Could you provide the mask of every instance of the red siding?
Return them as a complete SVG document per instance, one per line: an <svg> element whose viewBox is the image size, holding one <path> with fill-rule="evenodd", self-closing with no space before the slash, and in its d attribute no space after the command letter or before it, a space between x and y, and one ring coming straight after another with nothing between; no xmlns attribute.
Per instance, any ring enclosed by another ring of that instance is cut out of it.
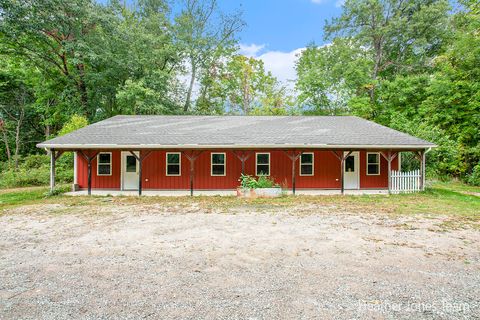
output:
<svg viewBox="0 0 480 320"><path fill-rule="evenodd" d="M388 163L384 157L380 155L380 175L367 175L366 172L367 172L366 157L367 152L360 152L360 189L377 188L388 188L388 177L387 173L388 169ZM398 156L392 162L392 170L398 170Z"/></svg>
<svg viewBox="0 0 480 320"><path fill-rule="evenodd" d="M183 154L181 158L181 176L166 176L166 151L155 151L147 157L143 164L143 188L154 190L184 190L189 189L189 180L190 162ZM241 161L230 151L214 151L226 153L226 176L211 176L210 172L211 168L210 164L211 152L204 151L195 162L195 169L194 188L199 190L212 189L235 189L239 184L238 180L241 173ZM341 188L340 175L340 162L331 151L314 151L314 176L299 176L300 161L297 162L296 173L296 188L301 189L313 189L317 188L336 189ZM92 188L103 189L120 189L121 181L121 151L112 151L112 176L97 176L97 163L95 159L92 164ZM291 161L283 151L257 151L261 152L270 152L271 177L283 186L291 187ZM360 156L360 188L387 188L388 181L387 174L387 161L381 156L381 174L377 176L366 176L366 152L361 151ZM78 182L81 189L87 188L87 161L78 154ZM255 175L255 153L246 162L246 174ZM398 157L392 163L392 169L398 169Z"/></svg>
<svg viewBox="0 0 480 320"><path fill-rule="evenodd" d="M119 151L112 151L112 176L97 176L97 157L92 162L92 188L101 189L120 189L120 179L121 175L120 171L121 167L121 160ZM88 165L86 160L79 154L77 154L77 163L78 183L80 188L85 189L88 187ZM89 153L86 154L92 155L93 151Z"/></svg>

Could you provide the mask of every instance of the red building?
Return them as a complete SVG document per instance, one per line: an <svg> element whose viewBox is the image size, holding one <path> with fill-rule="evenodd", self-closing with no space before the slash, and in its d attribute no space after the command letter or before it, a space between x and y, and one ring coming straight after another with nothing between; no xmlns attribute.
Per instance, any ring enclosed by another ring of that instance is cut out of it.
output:
<svg viewBox="0 0 480 320"><path fill-rule="evenodd" d="M357 117L267 117L233 116L216 117L208 116L117 116L89 126L67 135L41 143L38 147L50 149L52 153L52 187L54 183L55 160L65 151L75 151L75 163L76 189L100 190L169 190L210 190L235 190L239 184L238 180L242 172L253 176L268 175L285 188L296 190L315 189L389 189L390 171L399 169L399 153L409 151L415 153L421 161L424 173L425 150L435 146L428 142Z"/></svg>

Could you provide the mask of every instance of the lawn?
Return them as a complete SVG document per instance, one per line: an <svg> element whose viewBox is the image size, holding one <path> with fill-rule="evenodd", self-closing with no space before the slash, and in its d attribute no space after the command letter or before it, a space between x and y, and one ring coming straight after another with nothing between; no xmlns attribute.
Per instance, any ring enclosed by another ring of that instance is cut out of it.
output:
<svg viewBox="0 0 480 320"><path fill-rule="evenodd" d="M24 205L43 204L41 203L53 204L58 203L70 206L94 206L107 201L120 204L161 204L165 207L187 207L193 205L214 212L223 212L233 208L239 210L247 208L263 211L271 211L290 208L296 208L308 206L328 207L331 212L355 212L409 215L414 214L420 214L428 216L444 215L449 216L463 222L480 223L480 188L465 185L458 182L434 182L425 192L413 194L392 195L336 196L290 196L274 199L259 199L249 200L232 197L141 197L71 197L60 195L48 196L48 188L39 187L35 188L13 189L0 190L0 208L5 209ZM291 210L295 213L301 214L306 210ZM62 186L60 190L67 190L68 186Z"/></svg>

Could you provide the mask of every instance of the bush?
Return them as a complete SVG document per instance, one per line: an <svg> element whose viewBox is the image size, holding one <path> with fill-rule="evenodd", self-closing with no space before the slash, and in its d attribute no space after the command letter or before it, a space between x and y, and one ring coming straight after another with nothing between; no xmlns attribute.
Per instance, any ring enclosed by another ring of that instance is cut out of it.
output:
<svg viewBox="0 0 480 320"><path fill-rule="evenodd" d="M0 164L0 188L4 188L23 187L48 185L50 178L50 159L48 155L30 155L23 158L19 159L19 168L16 170L12 164L4 163ZM71 153L66 153L56 162L56 183L69 183L73 182L73 158Z"/></svg>
<svg viewBox="0 0 480 320"><path fill-rule="evenodd" d="M239 180L241 188L248 189L268 188L272 188L279 187L279 186L274 180L270 178L265 176L260 176L257 180L256 178L249 175L246 175L242 174Z"/></svg>
<svg viewBox="0 0 480 320"><path fill-rule="evenodd" d="M480 186L480 163L473 168L471 175L468 175L467 182L472 185L476 186Z"/></svg>

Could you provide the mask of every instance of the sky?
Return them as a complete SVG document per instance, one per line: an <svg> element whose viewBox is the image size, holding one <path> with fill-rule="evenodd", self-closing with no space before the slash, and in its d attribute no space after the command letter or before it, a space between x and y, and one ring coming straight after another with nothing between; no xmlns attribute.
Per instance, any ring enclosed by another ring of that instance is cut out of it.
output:
<svg viewBox="0 0 480 320"><path fill-rule="evenodd" d="M294 67L298 54L309 44L313 42L320 45L324 43L323 34L324 21L340 15L341 11L342 0L218 0L223 11L230 12L240 9L247 25L240 35L240 53L263 60L266 68L269 71L281 81L292 87L296 76Z"/></svg>
<svg viewBox="0 0 480 320"><path fill-rule="evenodd" d="M271 72L279 80L288 85L289 88L293 88L296 75L294 67L297 57L306 46L313 42L319 45L324 44L323 33L323 28L325 21L341 14L341 6L344 0L218 0L219 8L226 13L232 13L240 10L243 14L243 18L247 25L239 35L240 47L240 53L250 57L261 59L264 63L266 70ZM108 0L96 0L104 4Z"/></svg>

